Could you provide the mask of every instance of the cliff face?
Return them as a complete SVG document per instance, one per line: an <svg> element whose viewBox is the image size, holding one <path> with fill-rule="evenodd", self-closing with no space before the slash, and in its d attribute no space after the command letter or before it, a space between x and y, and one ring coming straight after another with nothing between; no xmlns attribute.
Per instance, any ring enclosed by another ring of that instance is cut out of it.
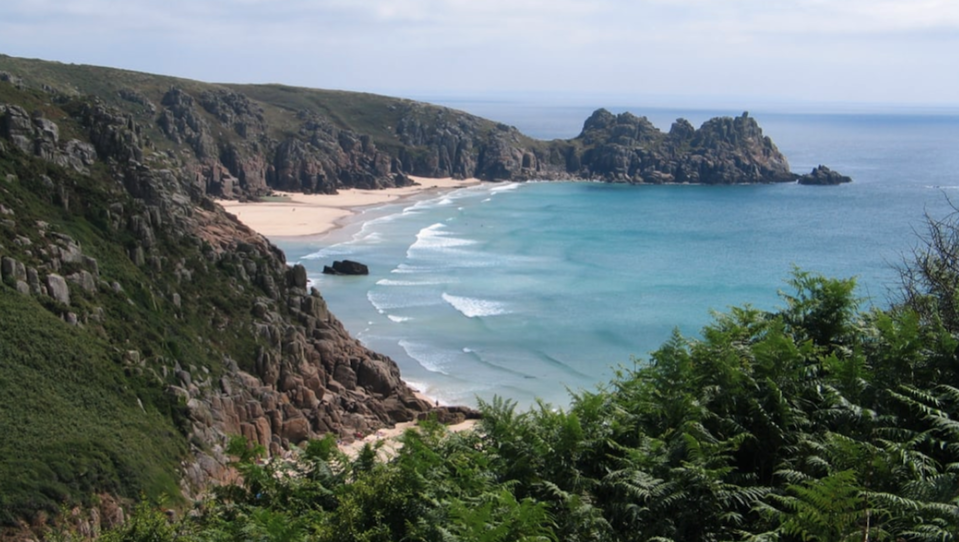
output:
<svg viewBox="0 0 959 542"><path fill-rule="evenodd" d="M370 182L389 170L387 159L362 137L313 124L315 148L336 139L334 158L303 152L261 166L250 153L233 163L236 174L222 170L209 121L197 113L196 102L174 90L156 110L162 131L181 145L174 151L159 150L134 115L85 97L76 99L19 89L0 81L0 136L0 301L14 307L45 312L57 318L52 325L94 345L74 355L81 367L94 362L91 352L109 351L118 395L139 388L153 390L123 400L135 419L140 408L164 436L160 442L180 442L185 452L177 472L183 495L195 494L224 473L223 446L230 435L240 434L277 455L305 440L332 433L344 438L422 416L433 409L402 382L395 362L369 350L352 338L327 308L321 294L310 286L303 266L288 266L281 251L211 201L211 176L252 191L295 170L301 183L308 170L319 187L330 172L358 171L355 182ZM0 421L7 443L26 442L39 425L26 427L5 417L44 418L46 443L58 449L65 445L57 436L72 423L70 419L46 419L41 411L17 412L21 406L43 401L35 387L3 371L22 366L15 375L43 369L30 364L57 353L58 344L39 341L46 329L8 330L12 335L3 346L38 343L38 358L14 356L0 372ZM59 476L66 480L64 492L82 491L71 502L83 502L83 491L114 493L133 498L156 480L148 476L136 484L118 474L80 483L81 470L113 469L98 455L78 451ZM0 456L0 485L5 495L27 495L5 501L0 525L55 507L35 498L6 471L16 471L26 485L46 475L17 463L20 452L4 447ZM250 150L266 143L254 136L256 116L241 97L227 110L214 107L240 138L233 148ZM69 395L87 385L72 372L73 386L54 393ZM92 417L80 400L73 416ZM439 416L450 421L463 416L441 409ZM196 160L176 159L189 148ZM121 451L112 462L127 465Z"/></svg>
<svg viewBox="0 0 959 542"><path fill-rule="evenodd" d="M185 168L207 194L231 198L258 197L273 189L327 193L350 187L373 188L409 185L408 175L463 178L474 177L486 180L587 179L612 182L733 184L796 181L785 158L749 115L711 119L697 129L681 118L664 134L643 117L598 110L585 122L581 135L570 140L536 141L510 127L458 111L407 100L365 94L315 90L269 85L216 85L87 66L69 66L0 56L0 76L21 86L44 89L65 96L94 95L101 103L127 115L141 127L144 147L160 154L169 167Z"/></svg>
<svg viewBox="0 0 959 542"><path fill-rule="evenodd" d="M295 133L279 134L267 124L262 108L244 95L228 89L203 90L196 99L178 86L172 86L163 96L156 124L168 140L176 146L187 145L192 152L186 161L209 194L230 197L261 195L272 189L334 194L341 187L373 188L407 185L410 181L399 173L396 161L388 154L378 151L370 136L339 128L323 117L304 110L295 114Z"/></svg>
<svg viewBox="0 0 959 542"><path fill-rule="evenodd" d="M678 119L667 133L662 133L645 118L626 113L615 115L602 109L595 112L585 123L582 133L573 141L577 146L571 148L568 169L580 176L620 182L661 184L668 183L729 184L787 182L797 179L789 170L788 163L769 138L764 136L757 122L746 113L736 118L725 117L708 120L697 130L686 120Z"/></svg>
<svg viewBox="0 0 959 542"><path fill-rule="evenodd" d="M680 118L665 135L644 117L598 110L585 122L582 133L572 140L544 142L529 139L514 128L458 112L407 101L393 106L397 121L390 136L399 143L386 152L377 149L373 136L339 128L316 112L297 112L300 123L295 134L276 140L248 98L235 92L205 92L200 103L221 125L214 129L233 129L240 139L217 146L208 135L213 128L190 108L191 98L175 87L166 94L162 103L169 104L157 122L175 143L187 142L194 151L198 177L206 179L208 193L230 197L261 194L271 189L331 193L342 187L377 188L409 184L407 175L520 181L534 179L591 179L612 182L729 184L787 182L796 180L782 154L747 113L737 118L714 118L697 130Z"/></svg>

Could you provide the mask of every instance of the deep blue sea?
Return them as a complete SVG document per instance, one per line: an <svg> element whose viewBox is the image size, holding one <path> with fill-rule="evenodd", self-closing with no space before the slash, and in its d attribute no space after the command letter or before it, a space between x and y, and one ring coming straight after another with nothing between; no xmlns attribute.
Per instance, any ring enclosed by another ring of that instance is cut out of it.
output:
<svg viewBox="0 0 959 542"><path fill-rule="evenodd" d="M538 398L561 407L569 402L569 390L590 389L609 380L615 368L643 361L677 329L694 338L715 312L746 303L768 310L783 306L778 294L795 267L836 277L858 277L859 293L870 304L886 306L898 283L896 265L916 247L925 228L925 214L941 219L951 212L948 197L959 199L959 111L884 110L850 112L751 111L797 172L806 172L821 163L854 178L854 183L837 187L808 187L795 184L721 187L689 186L632 186L586 183L542 182L479 185L440 195L367 210L342 229L315 239L274 239L292 262L302 262L334 312L364 344L397 360L406 381L444 403L471 404L500 394L528 407ZM519 103L458 101L445 104L511 124L530 135L546 139L576 136L592 108ZM666 130L680 116L698 125L716 115L740 115L741 111L652 109L639 106L626 108ZM319 271L335 259L354 259L370 265L369 277L326 277Z"/></svg>

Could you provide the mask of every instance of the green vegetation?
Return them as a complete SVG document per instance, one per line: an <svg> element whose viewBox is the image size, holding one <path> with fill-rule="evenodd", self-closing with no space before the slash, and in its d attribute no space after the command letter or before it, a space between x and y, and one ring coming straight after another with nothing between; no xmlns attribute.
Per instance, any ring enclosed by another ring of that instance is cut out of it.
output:
<svg viewBox="0 0 959 542"><path fill-rule="evenodd" d="M0 434L5 435L0 441L0 523L10 525L20 517L30 517L39 510L55 512L62 502L88 501L97 492L135 497L141 491L151 495L178 495L177 458L184 453L184 439L169 417L170 405L162 405L164 394L152 381L128 378L123 371L119 354L104 341L69 326L28 298L4 286L0 288L0 314L4 315L0 332Z"/></svg>
<svg viewBox="0 0 959 542"><path fill-rule="evenodd" d="M283 126L292 131L296 125L292 123L293 114L302 111L317 113L330 120L336 127L371 136L378 148L394 154L403 149L412 154L417 153L418 148L405 146L397 136L396 128L403 119L417 118L427 126L438 126L442 123L455 126L466 116L476 123L477 133L484 137L499 129L496 123L455 110L410 100L366 93L303 88L272 84L268 85L222 85L255 100L264 107L264 115L271 126ZM518 136L525 147L545 149L546 144L523 135Z"/></svg>
<svg viewBox="0 0 959 542"><path fill-rule="evenodd" d="M397 148L400 144L396 136L395 127L406 110L416 102L366 93L311 89L278 85L224 85L253 99L262 104L270 104L264 113L271 125L294 127L290 120L298 111L309 111L330 119L337 127L372 136L377 145L386 148ZM423 105L438 112L442 109Z"/></svg>
<svg viewBox="0 0 959 542"><path fill-rule="evenodd" d="M69 308L46 296L20 295L10 280L0 284L0 435L0 529L43 512L52 518L64 504L90 504L97 494L157 498L166 495L179 504L179 463L188 450L186 406L166 389L175 382L175 364L215 377L222 371L225 357L251 367L257 351L256 339L243 331L251 326L251 309L258 291L236 289L228 263L208 264L203 243L193 236L176 236L168 229L156 229L156 252L164 256L160 268L135 266L127 251L135 242L127 228L114 229L113 222L123 225L145 208L127 196L105 171L84 176L8 149L0 152L0 204L16 212L0 225L0 254L40 270L41 279L49 270L50 249L59 235L66 234L98 263L99 282L95 294L73 286ZM193 271L190 281L179 280L174 273L177 261ZM79 269L78 264L64 262L59 274L66 275ZM70 326L64 319L68 312L77 315L83 326ZM170 299L175 291L184 301L178 309Z"/></svg>
<svg viewBox="0 0 959 542"><path fill-rule="evenodd" d="M81 314L104 313L103 324L73 328L60 319L67 309L51 299L20 295L7 283L0 285L0 434L0 525L12 525L18 518L28 518L40 511L54 514L62 503L88 502L98 492L134 497L140 493L179 495L177 466L186 449L185 437L177 425L182 419L182 407L165 390L164 382L154 371L161 362L141 367L124 366L124 354L131 349L145 354L169 352L162 331L169 317L143 307L142 301L151 294L144 275L131 263L122 246L101 220L104 202L116 197L101 179L76 175L13 152L0 156L0 176L15 175L17 180L0 185L0 202L16 212L15 227L0 227L0 243L4 254L32 267L43 265L37 248L49 243L36 225L42 219L51 231L67 232L84 247L84 253L97 258L101 276L125 285L124 295L109 292L95 297L74 287L71 310ZM42 176L71 189L55 197L39 186ZM58 204L65 196L72 204L69 211ZM27 247L16 242L18 237L31 240Z"/></svg>
<svg viewBox="0 0 959 542"><path fill-rule="evenodd" d="M854 294L855 282L795 271L782 311L770 313L743 306L717 315L696 340L676 334L648 360L620 373L603 389L574 396L568 411L544 405L522 413L504 399L481 405L484 417L474 433L449 434L431 422L403 436L403 448L389 461L378 461L371 447L351 461L337 451L331 439L311 442L298 463L256 463L262 451L235 440L231 448L244 483L223 488L192 517L169 526L180 538L200 540L255 539L284 540L425 540L822 541L959 541L959 340L942 325L953 305L938 303L944 292L911 285L911 298L888 310L862 310ZM928 253L940 274L956 263ZM141 541L126 527L108 536ZM957 230L952 222L934 225L934 231Z"/></svg>
<svg viewBox="0 0 959 542"><path fill-rule="evenodd" d="M195 96L208 92L236 91L252 99L260 107L273 137L282 138L296 133L303 123L298 113L307 111L329 120L336 127L371 136L378 147L394 154L401 148L406 148L399 140L395 131L397 124L415 108L417 117L428 126L443 121L455 123L460 112L415 101L366 93L302 88L276 84L260 85L216 84L118 69L26 59L0 55L0 70L20 75L34 86L44 85L60 94L73 97L94 96L103 103L132 115L142 126L153 142L165 149L170 145L157 129L153 112L147 110L143 104L124 99L120 92L133 91L159 106L165 93L174 85ZM480 132L485 134L497 129L494 122L471 116L479 124ZM29 110L40 108L31 106L50 101L50 95L36 90L37 101L26 106ZM20 102L4 95L6 85L0 85L0 102ZM528 146L542 145L522 135L522 141ZM233 138L228 132L217 134L218 138ZM212 121L212 116L201 110L200 115ZM58 116L46 115L56 121Z"/></svg>

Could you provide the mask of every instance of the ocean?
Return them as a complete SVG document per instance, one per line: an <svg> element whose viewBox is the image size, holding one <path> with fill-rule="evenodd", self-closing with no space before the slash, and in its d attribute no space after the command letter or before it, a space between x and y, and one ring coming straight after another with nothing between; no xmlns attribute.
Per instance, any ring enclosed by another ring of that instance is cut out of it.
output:
<svg viewBox="0 0 959 542"><path fill-rule="evenodd" d="M750 111L799 173L822 163L854 179L854 183L830 188L790 184L718 187L696 186L639 186L559 182L489 183L366 210L339 230L313 239L273 239L292 262L301 262L337 317L367 346L395 359L405 380L442 403L475 405L477 398L507 397L524 409L539 400L563 408L573 392L593 389L609 381L616 369L644 362L675 330L694 338L715 312L747 304L771 311L784 305L779 295L795 268L835 277L856 277L864 306L888 306L898 286L897 267L920 243L928 217L944 218L953 212L949 197L959 198L959 111L861 110L850 111ZM498 101L488 102L461 100L442 103L516 126L531 136L547 139L575 136L593 108ZM664 131L680 116L698 125L714 115L739 115L743 111L648 108L609 108L647 116ZM335 259L352 259L368 264L372 273L365 277L329 277L320 270Z"/></svg>

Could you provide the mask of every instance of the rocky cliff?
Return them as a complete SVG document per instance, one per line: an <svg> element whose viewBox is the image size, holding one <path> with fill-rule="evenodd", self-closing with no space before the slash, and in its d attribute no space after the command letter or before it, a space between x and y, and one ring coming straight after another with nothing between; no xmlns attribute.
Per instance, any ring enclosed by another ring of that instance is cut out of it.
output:
<svg viewBox="0 0 959 542"><path fill-rule="evenodd" d="M582 133L572 141L567 168L574 175L621 182L662 184L667 183L728 184L786 182L797 180L791 172L786 159L763 133L757 122L746 113L736 118L725 117L708 120L697 130L686 120L678 119L667 133L661 132L644 117L637 117L629 113L615 115L600 108L585 123Z"/></svg>
<svg viewBox="0 0 959 542"><path fill-rule="evenodd" d="M131 438L183 443L176 461L181 495L191 496L225 473L223 447L229 435L242 435L276 455L305 440L332 433L346 439L435 411L433 405L416 397L401 379L395 362L364 347L347 333L309 281L303 266L288 266L281 251L217 206L208 194L228 186L253 193L271 183L296 183L297 188L325 189L347 181L373 187L390 171L390 162L366 138L307 120L312 144L291 137L284 153L261 163L256 158L258 118L249 102L232 93L195 100L174 88L156 107L143 98L138 104L157 113L157 125L173 146L165 150L133 114L90 97L66 97L0 83L0 303L11 309L4 317L3 364L0 371L0 427L6 436L0 459L0 484L4 498L0 524L8 527L23 518L55 513L57 501L78 504L95 492L133 497L173 473L136 476L138 458L125 457L123 449L135 449ZM122 415L155 425L140 437L121 436L111 460L96 450L102 443L67 444L72 418L94 418L90 399L68 398L88 384L80 374L99 362L102 355L108 363L96 370L114 380L103 389L124 405ZM82 344L71 355L79 372L68 371L45 392L22 375L44 372L44 360L63 355L58 342L42 340L49 333L66 333ZM24 465L17 444L27 442L41 431L40 458L75 446L57 475L57 490L41 498L31 486L45 477L50 459ZM210 123L198 107L233 127L234 147L218 147ZM14 327L14 311L41 311L55 318L38 327ZM68 400L67 417L52 417L39 406L54 396ZM469 412L435 409L439 418L455 422ZM228 169L220 159L225 148L237 149ZM326 156L312 150L328 145L331 137L337 142ZM16 350L16 344L33 344L28 353ZM87 480L89 469L103 474Z"/></svg>
<svg viewBox="0 0 959 542"><path fill-rule="evenodd" d="M749 115L711 119L697 129L681 118L664 134L644 117L598 110L585 122L581 134L570 140L538 141L525 136L514 128L461 112L414 101L367 94L294 88L277 85L218 85L88 66L65 65L0 56L0 78L24 88L43 89L53 96L72 97L91 95L140 125L143 144L168 165L189 171L198 187L210 195L231 198L256 198L274 189L327 193L350 187L375 188L411 184L409 176L476 178L487 180L584 179L633 183L687 183L720 184L788 182L797 180L785 158Z"/></svg>

